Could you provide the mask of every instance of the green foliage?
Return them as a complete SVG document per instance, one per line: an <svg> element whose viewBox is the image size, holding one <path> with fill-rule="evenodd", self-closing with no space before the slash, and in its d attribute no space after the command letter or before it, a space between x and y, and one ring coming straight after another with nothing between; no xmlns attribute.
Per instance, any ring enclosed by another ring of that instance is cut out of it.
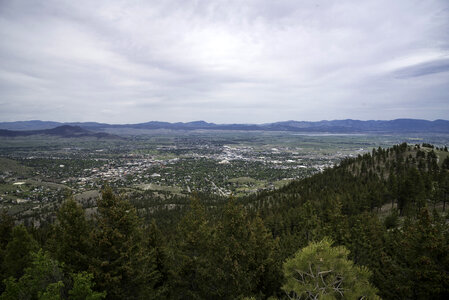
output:
<svg viewBox="0 0 449 300"><path fill-rule="evenodd" d="M229 299L241 296L248 296L244 293L252 290L252 285L256 279L254 272L249 272L252 267L253 259L249 243L251 239L251 230L249 221L243 209L231 200L224 210L222 219L218 226L217 231L216 241L214 246L218 252L214 257L215 277L219 285L217 293L217 297Z"/></svg>
<svg viewBox="0 0 449 300"><path fill-rule="evenodd" d="M157 269L153 253L149 253L146 248L141 221L137 216L135 210L130 203L113 194L112 189L107 189L103 191L101 199L98 200L97 226L93 233L93 251L92 260L90 268L94 275L97 285L100 290L106 290L109 299L133 299L141 297L150 298L154 297L154 286L161 276Z"/></svg>
<svg viewBox="0 0 449 300"><path fill-rule="evenodd" d="M104 299L106 295L105 291L101 293L92 290L93 284L93 275L86 272L78 273L72 275L73 287L68 292L68 297L64 292L65 282L67 278L64 274L58 261L51 258L49 253L45 252L41 249L36 253L32 254L33 260L30 267L26 268L23 276L17 280L12 277L10 277L4 281L6 288L4 292L0 297L1 300L18 299L28 299L51 300L61 299L80 300L97 300Z"/></svg>
<svg viewBox="0 0 449 300"><path fill-rule="evenodd" d="M6 248L12 237L12 233L14 225L13 218L6 213L7 212L2 210L0 213L0 294L3 290L2 281L7 278L6 271L3 266L4 264L5 252Z"/></svg>
<svg viewBox="0 0 449 300"><path fill-rule="evenodd" d="M169 294L169 290L168 281L170 277L169 262L169 250L166 244L165 238L154 221L148 226L145 235L147 239L147 247L150 254L153 258L154 263L156 267L156 271L160 274L155 278L154 283L153 291L155 298L159 299L164 298L168 298Z"/></svg>
<svg viewBox="0 0 449 300"><path fill-rule="evenodd" d="M395 262L393 272L389 279L393 286L384 290L387 292L394 293L394 297L422 299L441 299L449 295L449 234L447 225L445 221L437 215L432 216L426 208L420 211L417 219L408 218L405 222L403 228L395 234L391 236L390 242L392 246L389 251Z"/></svg>
<svg viewBox="0 0 449 300"><path fill-rule="evenodd" d="M31 264L32 258L32 252L38 250L38 244L28 232L25 226L20 225L13 228L10 242L8 243L4 252L3 269L3 274L7 277L12 276L18 278L23 275L23 270Z"/></svg>
<svg viewBox="0 0 449 300"><path fill-rule="evenodd" d="M449 156L447 156L444 160L442 164L442 169L449 170Z"/></svg>
<svg viewBox="0 0 449 300"><path fill-rule="evenodd" d="M217 227L215 239L212 263L214 267L213 271L216 289L217 297L225 299L233 299L244 296L248 296L260 293L267 296L271 295L277 288L276 278L280 278L280 268L277 264L276 254L277 250L277 241L274 240L263 224L261 219L257 218L251 220L241 205L237 205L233 200L230 200L224 209L222 218Z"/></svg>
<svg viewBox="0 0 449 300"><path fill-rule="evenodd" d="M14 222L13 218L9 215L7 214L6 210L2 210L0 213L0 251L4 251L7 245L11 238L12 232L14 226Z"/></svg>
<svg viewBox="0 0 449 300"><path fill-rule="evenodd" d="M52 237L49 242L49 247L57 260L64 263L69 272L80 272L88 269L89 265L89 257L92 251L92 242L90 238L90 234L93 228L87 222L82 208L74 199L70 198L62 204L57 215L57 221L54 227L54 232Z"/></svg>
<svg viewBox="0 0 449 300"><path fill-rule="evenodd" d="M175 246L174 269L175 273L174 290L174 298L193 299L205 299L209 298L232 299L245 296L257 295L261 297L271 295L279 289L280 266L276 256L278 252L278 241L273 239L271 234L265 227L261 219L257 217L253 219L248 216L244 208L232 200L226 205L218 222L214 224L208 219L206 209L194 198L191 203L191 208L179 224Z"/></svg>
<svg viewBox="0 0 449 300"><path fill-rule="evenodd" d="M286 260L283 266L284 274L286 281L282 288L291 299L359 299L364 296L374 300L379 297L376 295L377 289L370 284L369 279L371 272L365 267L360 267L353 264L348 258L349 252L346 248L341 246L333 247L330 239L325 238L319 242L312 242L306 247L300 250L291 258Z"/></svg>
<svg viewBox="0 0 449 300"><path fill-rule="evenodd" d="M62 292L63 282L63 274L58 262L52 259L49 254L41 250L31 255L33 259L30 267L26 268L24 275L17 280L11 277L5 281L6 288L4 293L0 297L0 299L35 299L36 297L39 299L59 299Z"/></svg>
<svg viewBox="0 0 449 300"><path fill-rule="evenodd" d="M196 198L193 198L190 205L190 209L179 223L177 228L176 241L174 248L174 258L172 267L174 274L174 290L173 297L176 299L205 299L210 292L213 275L210 269L210 256L212 252L212 233L213 227L208 221L205 209Z"/></svg>
<svg viewBox="0 0 449 300"><path fill-rule="evenodd" d="M394 210L385 218L384 223L385 227L388 229L392 229L397 227L399 223L399 215L397 211L398 210Z"/></svg>
<svg viewBox="0 0 449 300"><path fill-rule="evenodd" d="M420 208L424 206L423 200L424 202L425 192L423 178L416 168L410 168L405 175L403 180L400 184L399 188L398 207L402 216L404 213L408 213L414 208Z"/></svg>
<svg viewBox="0 0 449 300"><path fill-rule="evenodd" d="M376 268L379 262L380 256L383 250L383 240L384 228L376 215L368 213L364 213L353 217L351 219L350 233L351 235L346 244L348 249L350 250L350 259L355 263L359 265L369 266L371 268Z"/></svg>
<svg viewBox="0 0 449 300"><path fill-rule="evenodd" d="M96 292L92 290L94 284L93 279L93 275L89 273L85 272L80 272L82 273L77 273L72 275L73 281L73 288L69 292L69 300L98 300L106 298L106 292Z"/></svg>
<svg viewBox="0 0 449 300"><path fill-rule="evenodd" d="M61 290L64 286L63 282L59 281L58 282L49 284L46 288L44 292L38 292L38 299L41 300L57 300L61 299Z"/></svg>

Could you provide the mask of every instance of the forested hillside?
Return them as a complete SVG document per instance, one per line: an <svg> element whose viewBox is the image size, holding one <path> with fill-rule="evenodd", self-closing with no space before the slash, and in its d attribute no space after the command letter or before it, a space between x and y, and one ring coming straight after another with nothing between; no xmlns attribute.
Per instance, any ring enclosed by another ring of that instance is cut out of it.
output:
<svg viewBox="0 0 449 300"><path fill-rule="evenodd" d="M427 299L443 298L448 292L448 262L448 232L446 205L449 194L449 161L447 149L435 149L432 145L416 146L403 144L387 149L378 149L357 158L344 160L339 166L298 182L293 183L278 191L256 196L248 199L248 205L254 213L262 217L265 224L280 241L281 262L312 241L320 240L325 236L331 237L337 245L343 245L350 250L349 258L359 265L367 266L373 273L372 281L383 298L404 298Z"/></svg>
<svg viewBox="0 0 449 300"><path fill-rule="evenodd" d="M447 299L449 295L449 231L446 204L449 193L449 151L428 145L413 145L401 144L389 149L380 148L362 156L344 160L340 165L308 178L294 182L278 190L256 194L239 200L213 198L203 194L193 195L189 204L180 198L177 206L158 210L146 209L143 201L121 197L106 186L97 204L98 208L92 217L87 215L75 200L69 199L61 206L55 223L41 228L20 226L4 212L1 217L0 229L1 299L237 299L241 298L314 299L325 296L329 299L374 299L378 297L386 299Z"/></svg>

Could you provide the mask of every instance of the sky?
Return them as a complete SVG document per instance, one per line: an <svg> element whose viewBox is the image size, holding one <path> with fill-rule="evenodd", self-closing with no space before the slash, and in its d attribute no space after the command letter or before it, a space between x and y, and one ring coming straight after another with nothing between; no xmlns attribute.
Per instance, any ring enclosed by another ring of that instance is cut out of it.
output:
<svg viewBox="0 0 449 300"><path fill-rule="evenodd" d="M157 1L45 0L0 0L0 121L47 120L64 122L87 121L114 123L137 123L151 121L186 122L197 120L219 123L264 123L288 120L309 121L343 119L384 120L399 118L449 119L449 0L377 0L373 1L321 0L245 0L172 0Z"/></svg>

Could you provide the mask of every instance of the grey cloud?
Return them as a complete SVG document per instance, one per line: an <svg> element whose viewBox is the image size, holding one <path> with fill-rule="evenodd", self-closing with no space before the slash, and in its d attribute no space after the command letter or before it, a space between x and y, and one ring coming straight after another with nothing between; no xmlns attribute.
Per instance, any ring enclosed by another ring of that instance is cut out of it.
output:
<svg viewBox="0 0 449 300"><path fill-rule="evenodd" d="M434 61L427 62L406 67L396 71L395 76L402 78L416 77L445 72L449 72L449 59L443 59Z"/></svg>
<svg viewBox="0 0 449 300"><path fill-rule="evenodd" d="M18 1L0 1L0 121L10 121L26 118L65 121L98 121L116 123L142 122L154 119L170 121L189 121L200 119L217 122L266 122L290 119L327 119L350 118L381 119L398 117L445 118L449 114L448 93L449 79L447 54L449 50L449 3L443 0L419 1L324 1L300 2L292 0L206 1L183 0L149 1Z"/></svg>

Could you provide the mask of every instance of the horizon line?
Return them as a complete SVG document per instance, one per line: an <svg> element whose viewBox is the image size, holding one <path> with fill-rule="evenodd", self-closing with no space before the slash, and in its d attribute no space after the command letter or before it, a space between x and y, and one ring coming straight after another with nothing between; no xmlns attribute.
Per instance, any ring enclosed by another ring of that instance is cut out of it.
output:
<svg viewBox="0 0 449 300"><path fill-rule="evenodd" d="M345 121L352 121L371 122L369 121L378 122L384 122L402 120L406 120L425 121L429 122L442 121L449 121L445 119L434 119L434 120L414 118L406 118L384 119L364 119L366 120L359 119L355 119L347 118L345 119L336 119L328 120L324 119L316 121L300 120L295 120L291 119L289 120L269 122L257 123L220 123L210 122L203 120L185 121L187 122L177 121L165 121L153 120L141 122L133 123L111 123L95 121L63 121L41 120L37 119L27 120L5 121L0 121L0 123L8 123L31 122L48 122L65 124L76 123L92 123L114 125L129 125L144 124L153 122L158 123L164 123L175 124L179 123L183 124L196 123L203 122L207 124L224 125L238 124L239 125L261 125L278 123L293 122L300 122L315 123L322 122Z"/></svg>

